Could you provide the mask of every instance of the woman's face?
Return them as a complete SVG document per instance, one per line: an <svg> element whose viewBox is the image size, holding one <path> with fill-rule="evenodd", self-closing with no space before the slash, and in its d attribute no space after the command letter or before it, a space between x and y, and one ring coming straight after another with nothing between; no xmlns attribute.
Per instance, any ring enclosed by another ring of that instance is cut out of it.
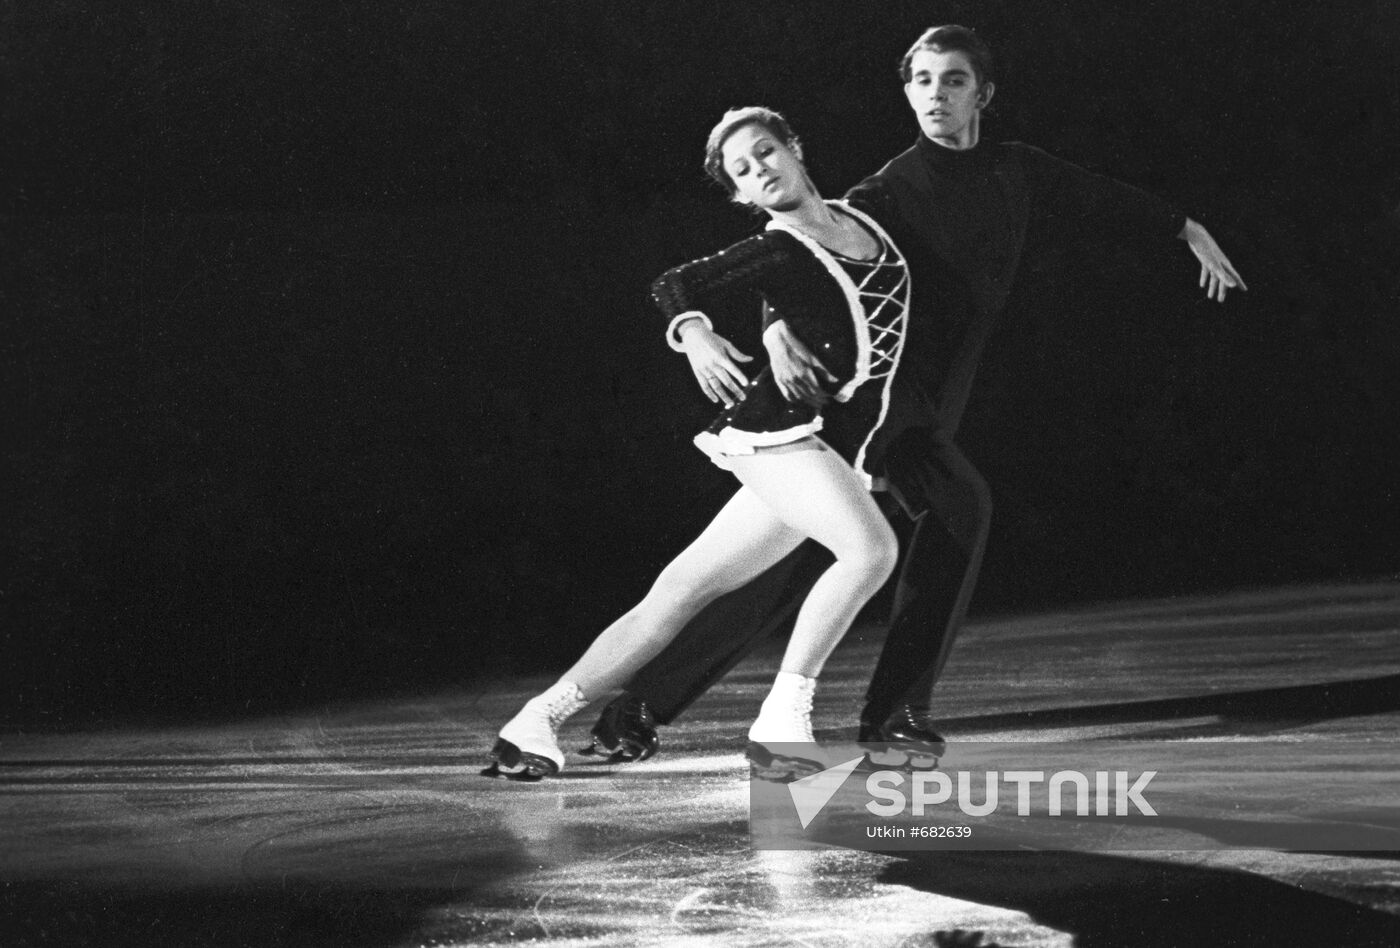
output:
<svg viewBox="0 0 1400 948"><path fill-rule="evenodd" d="M809 194L809 183L799 155L773 136L761 123L753 122L741 126L729 135L721 147L723 166L736 188L736 200L767 210L790 210L798 206Z"/></svg>

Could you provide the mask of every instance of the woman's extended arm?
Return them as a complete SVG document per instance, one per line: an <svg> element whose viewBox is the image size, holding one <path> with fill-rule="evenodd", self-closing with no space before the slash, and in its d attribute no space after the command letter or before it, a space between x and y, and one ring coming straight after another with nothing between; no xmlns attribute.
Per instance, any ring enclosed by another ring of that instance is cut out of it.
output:
<svg viewBox="0 0 1400 948"><path fill-rule="evenodd" d="M785 254L791 252L777 236L764 232L714 254L668 270L652 284L651 295L658 309L669 320L668 337L673 349L685 353L701 389L709 399L729 406L742 399L749 380L738 364L753 359L738 349L725 335L715 329L711 316L720 321L721 329L738 314L751 319L760 312L762 281L782 267Z"/></svg>
<svg viewBox="0 0 1400 948"><path fill-rule="evenodd" d="M687 357L690 367L706 397L715 402L722 402L727 408L743 399L748 379L736 363L752 361L753 357L741 352L732 342L712 330L700 318L688 319L676 328L680 341L680 349Z"/></svg>

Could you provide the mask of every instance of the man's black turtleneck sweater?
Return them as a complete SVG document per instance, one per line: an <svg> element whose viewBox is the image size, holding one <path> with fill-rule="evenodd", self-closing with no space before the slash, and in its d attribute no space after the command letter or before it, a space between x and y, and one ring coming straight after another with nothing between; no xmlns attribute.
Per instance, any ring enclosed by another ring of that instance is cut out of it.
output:
<svg viewBox="0 0 1400 948"><path fill-rule="evenodd" d="M911 264L915 306L905 358L914 362L911 374L936 398L941 428L956 430L984 343L1007 300L1020 265L1068 241L1088 237L1108 239L1129 234L1175 236L1181 232L1186 216L1168 203L1137 188L1091 172L1023 143L983 143L966 150L952 150L921 136L918 143L851 190L846 197L871 212L890 231Z"/></svg>
<svg viewBox="0 0 1400 948"><path fill-rule="evenodd" d="M997 177L997 159L1001 151L995 146L953 151L922 137L917 147L924 164L930 170L928 200L938 211L938 228L943 238L934 250L943 263L964 280L980 311L999 309L1016 271L1018 237L1007 192Z"/></svg>

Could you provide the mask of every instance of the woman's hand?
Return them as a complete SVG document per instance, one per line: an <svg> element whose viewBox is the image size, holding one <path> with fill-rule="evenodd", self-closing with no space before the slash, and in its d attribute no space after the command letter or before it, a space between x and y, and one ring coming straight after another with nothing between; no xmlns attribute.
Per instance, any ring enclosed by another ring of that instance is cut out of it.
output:
<svg viewBox="0 0 1400 948"><path fill-rule="evenodd" d="M819 377L834 383L836 378L792 331L783 320L777 320L766 329L763 335L764 345L769 354L774 379L785 398L791 402L800 401L819 408L832 397L821 388Z"/></svg>
<svg viewBox="0 0 1400 948"><path fill-rule="evenodd" d="M1179 236L1184 239L1201 264L1200 287L1207 289L1207 297L1223 303L1228 289L1238 288L1247 290L1243 280L1215 241L1202 225L1188 218Z"/></svg>
<svg viewBox="0 0 1400 948"><path fill-rule="evenodd" d="M748 379L736 363L752 361L752 357L741 352L728 340L707 327L699 320L690 320L679 326L678 335L693 372L702 390L712 402L722 402L727 408L743 400Z"/></svg>

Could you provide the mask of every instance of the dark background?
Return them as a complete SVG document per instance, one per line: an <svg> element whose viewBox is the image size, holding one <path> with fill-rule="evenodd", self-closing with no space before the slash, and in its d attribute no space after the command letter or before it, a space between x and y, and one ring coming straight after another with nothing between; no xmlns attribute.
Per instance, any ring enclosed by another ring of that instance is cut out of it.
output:
<svg viewBox="0 0 1400 948"><path fill-rule="evenodd" d="M785 112L805 139L816 182L833 197L915 140L894 64L924 26L955 20L979 28L999 50L1003 72L985 136L1020 139L1175 200L1213 231L1252 287L1223 306L1203 302L1193 258L1179 241L1068 245L1043 273L1027 271L985 362L962 440L993 486L999 509L974 613L1032 610L1090 600L1395 575L1400 529L1397 371L1400 367L1400 9L1390 0L1282 4L1251 0L1074 0L968 3L500 3L352 0L299 13L279 0L197 4L53 0L1 4L4 418L3 720L26 727L63 727L142 716L217 714L450 683L565 664L711 515L733 484L688 443L710 412L644 301L658 272L755 229L699 172L702 139L724 108L760 102Z"/></svg>

